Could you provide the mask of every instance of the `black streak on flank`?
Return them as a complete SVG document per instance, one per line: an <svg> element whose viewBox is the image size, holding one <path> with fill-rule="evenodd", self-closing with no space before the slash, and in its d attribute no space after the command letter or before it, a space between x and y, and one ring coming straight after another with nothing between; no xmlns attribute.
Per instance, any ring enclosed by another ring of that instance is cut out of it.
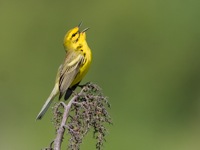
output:
<svg viewBox="0 0 200 150"><path fill-rule="evenodd" d="M82 48L82 45L80 43L78 47L77 48L77 49L81 49L81 51L84 51L80 48Z"/></svg>

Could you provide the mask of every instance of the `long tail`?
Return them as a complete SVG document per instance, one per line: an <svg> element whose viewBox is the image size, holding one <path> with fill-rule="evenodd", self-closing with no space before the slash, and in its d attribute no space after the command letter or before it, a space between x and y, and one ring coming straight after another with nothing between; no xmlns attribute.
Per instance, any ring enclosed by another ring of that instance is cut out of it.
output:
<svg viewBox="0 0 200 150"><path fill-rule="evenodd" d="M51 93L47 100L46 101L38 115L37 114L36 120L38 120L42 119L42 118L48 109L50 105L55 97L59 92L59 88L58 84L55 84L54 88Z"/></svg>

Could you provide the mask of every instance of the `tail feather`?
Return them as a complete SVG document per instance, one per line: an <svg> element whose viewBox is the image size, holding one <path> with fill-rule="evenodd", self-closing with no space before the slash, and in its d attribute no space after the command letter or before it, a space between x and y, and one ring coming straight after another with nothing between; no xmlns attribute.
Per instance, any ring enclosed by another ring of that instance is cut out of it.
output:
<svg viewBox="0 0 200 150"><path fill-rule="evenodd" d="M68 88L65 94L64 99L66 100L71 96L73 92L79 84L81 82L79 82L70 88Z"/></svg>
<svg viewBox="0 0 200 150"><path fill-rule="evenodd" d="M37 114L36 120L38 120L42 119L42 118L50 106L52 102L55 97L59 92L59 88L57 84L56 84L50 95L46 101L38 115Z"/></svg>

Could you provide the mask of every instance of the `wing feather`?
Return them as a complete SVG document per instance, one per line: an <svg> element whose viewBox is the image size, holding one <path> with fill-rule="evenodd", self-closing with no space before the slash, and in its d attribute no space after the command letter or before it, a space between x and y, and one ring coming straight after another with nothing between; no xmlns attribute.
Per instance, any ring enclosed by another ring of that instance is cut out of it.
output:
<svg viewBox="0 0 200 150"><path fill-rule="evenodd" d="M79 71L81 65L82 65L84 58L84 56L77 52L72 51L68 51L66 57L66 58L62 66L60 73L59 87L60 93L59 99L61 98L63 94L64 94L71 84L77 75Z"/></svg>

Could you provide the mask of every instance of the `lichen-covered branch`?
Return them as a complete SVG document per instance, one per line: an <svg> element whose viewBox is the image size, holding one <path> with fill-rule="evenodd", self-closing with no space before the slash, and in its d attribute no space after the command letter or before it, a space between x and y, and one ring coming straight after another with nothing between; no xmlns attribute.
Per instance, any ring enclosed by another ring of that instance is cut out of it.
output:
<svg viewBox="0 0 200 150"><path fill-rule="evenodd" d="M64 107L64 111L62 120L60 126L57 131L57 135L54 141L54 150L60 150L61 148L61 144L63 137L65 129L65 125L68 117L69 115L69 111L73 102L74 101L76 97L72 98L68 104L67 106L64 102L59 103Z"/></svg>
<svg viewBox="0 0 200 150"><path fill-rule="evenodd" d="M84 85L79 93L74 95L74 97L70 100L68 104L66 104L63 102L58 103L54 107L54 123L56 130L56 137L54 141L54 148L51 149L54 150L61 150L61 146L64 138L65 129L66 130L68 135L70 135L70 137L68 143L68 149L73 150L79 150L83 139L90 129L93 129L93 134L95 139L97 140L96 145L96 149L101 150L103 146L103 142L105 141L105 135L107 134L107 130L105 126L106 123L111 124L111 118L108 113L106 109L110 107L110 104L108 102L108 98L103 95L101 89L95 84L89 83L85 85Z"/></svg>

